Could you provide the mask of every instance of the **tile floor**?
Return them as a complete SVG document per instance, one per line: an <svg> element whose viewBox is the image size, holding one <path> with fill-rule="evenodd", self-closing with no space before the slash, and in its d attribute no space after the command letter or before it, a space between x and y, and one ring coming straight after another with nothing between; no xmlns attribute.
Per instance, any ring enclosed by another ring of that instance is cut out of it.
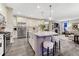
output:
<svg viewBox="0 0 79 59"><path fill-rule="evenodd" d="M8 51L5 55L8 56L33 56L34 54L34 52L31 47L27 41L26 37L25 39L17 39L13 40L15 41L12 45Z"/></svg>
<svg viewBox="0 0 79 59"><path fill-rule="evenodd" d="M79 56L79 44L74 43L74 41L67 39L69 38L65 39L63 37L63 40L61 40L61 56Z"/></svg>
<svg viewBox="0 0 79 59"><path fill-rule="evenodd" d="M9 50L6 54L6 56L34 56L35 55L34 52L28 42L27 39L15 39L15 41L12 45ZM69 40L68 38L66 39L61 40L61 49L60 53L61 51L60 55L63 56L79 56L79 44L75 44L72 40Z"/></svg>

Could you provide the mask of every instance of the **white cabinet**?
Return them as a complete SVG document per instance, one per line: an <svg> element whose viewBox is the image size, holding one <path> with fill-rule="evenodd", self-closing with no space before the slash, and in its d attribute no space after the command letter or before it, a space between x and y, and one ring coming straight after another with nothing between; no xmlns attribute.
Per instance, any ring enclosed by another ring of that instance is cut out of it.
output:
<svg viewBox="0 0 79 59"><path fill-rule="evenodd" d="M4 43L3 34L0 34L0 56L2 56L4 52Z"/></svg>

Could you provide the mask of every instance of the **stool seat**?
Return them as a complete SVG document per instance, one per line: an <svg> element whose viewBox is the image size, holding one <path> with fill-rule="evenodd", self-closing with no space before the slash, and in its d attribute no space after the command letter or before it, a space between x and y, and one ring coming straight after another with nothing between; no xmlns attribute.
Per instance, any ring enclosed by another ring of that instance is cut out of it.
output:
<svg viewBox="0 0 79 59"><path fill-rule="evenodd" d="M49 47L49 49L52 49L54 45L54 43L50 41L45 41L43 44L44 48L48 49L47 48Z"/></svg>

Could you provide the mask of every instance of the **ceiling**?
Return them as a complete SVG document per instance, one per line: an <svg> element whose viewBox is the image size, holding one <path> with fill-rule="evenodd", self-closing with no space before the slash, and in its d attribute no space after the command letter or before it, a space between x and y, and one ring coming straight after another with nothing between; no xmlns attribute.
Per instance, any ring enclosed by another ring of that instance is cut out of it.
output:
<svg viewBox="0 0 79 59"><path fill-rule="evenodd" d="M48 19L49 18L49 14L50 14L50 8L49 7L50 4L49 3L42 3L40 4L40 3L38 4L38 3L11 3L11 4L7 4L7 6L11 7L12 8L14 9L13 13L14 15L22 15L23 16L33 17L33 18L45 18L45 19ZM37 8L37 6L40 6L40 8ZM52 5L52 4L51 4Z"/></svg>
<svg viewBox="0 0 79 59"><path fill-rule="evenodd" d="M53 16L55 20L68 20L79 19L79 3L55 3L54 5L53 3L54 9L52 10L54 10L53 14L55 14Z"/></svg>
<svg viewBox="0 0 79 59"><path fill-rule="evenodd" d="M79 3L9 3L5 4L9 7L10 7L14 9L13 12L14 15L19 15L31 17L36 18L41 18L39 19L43 18L48 19L50 14L50 10L49 5L52 5L52 9L51 12L52 16L52 20L66 20L70 19L68 20L79 18ZM38 4L40 7L41 8L37 8Z"/></svg>

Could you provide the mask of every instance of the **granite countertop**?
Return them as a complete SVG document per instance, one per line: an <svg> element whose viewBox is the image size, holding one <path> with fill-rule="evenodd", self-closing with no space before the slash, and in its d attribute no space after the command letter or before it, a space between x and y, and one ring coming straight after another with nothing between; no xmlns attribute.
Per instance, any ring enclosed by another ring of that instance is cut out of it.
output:
<svg viewBox="0 0 79 59"><path fill-rule="evenodd" d="M7 33L11 33L9 32L0 32L0 34L5 33L6 34Z"/></svg>
<svg viewBox="0 0 79 59"><path fill-rule="evenodd" d="M35 33L35 35L40 36L48 36L55 35L59 34L51 31L42 31L44 32L39 32Z"/></svg>

